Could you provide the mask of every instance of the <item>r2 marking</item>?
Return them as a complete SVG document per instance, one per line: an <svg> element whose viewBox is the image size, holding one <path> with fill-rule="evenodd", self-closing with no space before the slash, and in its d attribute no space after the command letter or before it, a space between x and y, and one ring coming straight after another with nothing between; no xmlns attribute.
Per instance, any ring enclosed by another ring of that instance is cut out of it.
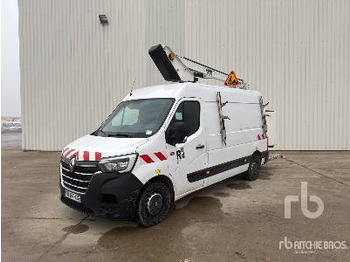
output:
<svg viewBox="0 0 350 262"><path fill-rule="evenodd" d="M186 157L185 156L184 148L180 148L180 149L176 151L176 154L177 160L180 160Z"/></svg>

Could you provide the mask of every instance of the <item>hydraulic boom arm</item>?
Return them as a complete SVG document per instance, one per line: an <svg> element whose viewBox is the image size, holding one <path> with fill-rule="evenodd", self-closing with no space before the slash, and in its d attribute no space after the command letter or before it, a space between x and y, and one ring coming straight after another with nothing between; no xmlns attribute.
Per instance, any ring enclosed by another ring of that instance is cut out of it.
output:
<svg viewBox="0 0 350 262"><path fill-rule="evenodd" d="M159 70L166 81L181 82L197 82L198 78L209 79L214 79L222 82L226 84L230 76L233 72L230 75L226 73L203 64L186 57L182 57L176 54L167 46L159 44L154 46L149 49L149 54ZM248 85L244 83L243 79L236 79L236 84L232 84L232 86L243 89L249 89Z"/></svg>

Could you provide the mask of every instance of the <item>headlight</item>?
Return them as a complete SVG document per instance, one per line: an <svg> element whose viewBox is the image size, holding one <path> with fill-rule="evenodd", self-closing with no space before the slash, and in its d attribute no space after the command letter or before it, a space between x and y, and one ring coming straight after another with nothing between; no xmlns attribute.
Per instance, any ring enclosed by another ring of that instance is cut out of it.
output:
<svg viewBox="0 0 350 262"><path fill-rule="evenodd" d="M99 165L99 166L103 172L130 172L133 167L137 158L137 154L129 154L131 155L126 155L115 157L104 158L100 160Z"/></svg>

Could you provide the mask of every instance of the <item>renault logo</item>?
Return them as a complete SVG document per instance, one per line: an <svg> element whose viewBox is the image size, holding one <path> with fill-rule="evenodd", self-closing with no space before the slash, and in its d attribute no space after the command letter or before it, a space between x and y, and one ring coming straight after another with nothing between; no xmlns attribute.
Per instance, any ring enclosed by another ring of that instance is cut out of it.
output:
<svg viewBox="0 0 350 262"><path fill-rule="evenodd" d="M69 169L72 173L74 171L76 164L76 158L74 157L70 160L69 165Z"/></svg>

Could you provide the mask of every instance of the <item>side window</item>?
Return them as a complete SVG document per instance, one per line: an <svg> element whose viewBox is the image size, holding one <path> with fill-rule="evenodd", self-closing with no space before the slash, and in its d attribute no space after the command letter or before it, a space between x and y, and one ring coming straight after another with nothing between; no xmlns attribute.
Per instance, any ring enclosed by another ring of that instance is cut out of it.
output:
<svg viewBox="0 0 350 262"><path fill-rule="evenodd" d="M182 122L185 124L186 128L186 136L189 136L193 134L199 129L200 123L200 106L199 102L195 101L183 101L178 107L175 113L171 122L171 123L178 122Z"/></svg>

